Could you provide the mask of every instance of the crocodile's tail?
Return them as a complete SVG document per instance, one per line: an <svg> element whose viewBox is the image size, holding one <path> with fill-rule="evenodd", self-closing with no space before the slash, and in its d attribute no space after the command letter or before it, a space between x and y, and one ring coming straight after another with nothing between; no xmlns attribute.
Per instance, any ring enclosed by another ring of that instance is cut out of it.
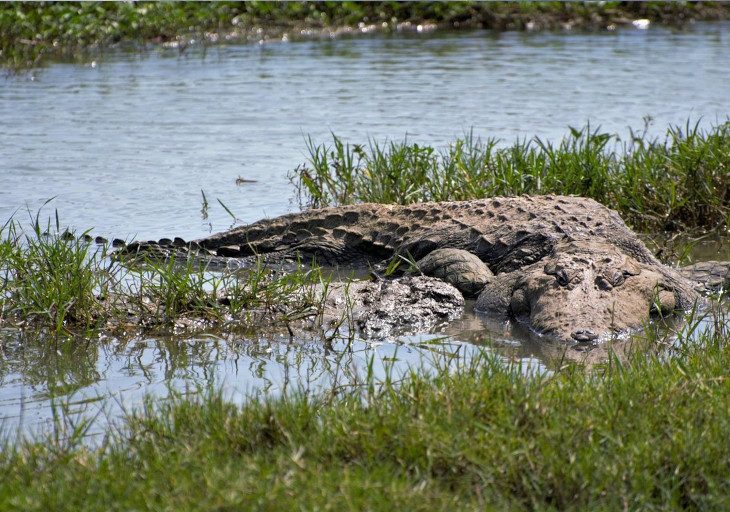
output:
<svg viewBox="0 0 730 512"><path fill-rule="evenodd" d="M266 255L287 258L301 258L309 261L313 260L325 265L352 264L380 261L392 255L393 249L389 244L391 238L379 240L365 226L375 226L389 218L383 214L383 209L398 208L393 205L378 205L361 204L306 211L263 220L191 242L219 257L237 258Z"/></svg>
<svg viewBox="0 0 730 512"><path fill-rule="evenodd" d="M382 211L387 205L362 205L357 205L306 211L263 220L193 241L186 241L180 238L169 239L165 238L155 241L134 242L119 250L119 258L126 257L164 259L185 259L196 258L210 262L219 262L225 266L224 262L231 259L273 262L300 260L304 262L316 262L323 265L358 264L379 262L392 255L393 249L388 246L388 240L375 240L361 227L377 223L383 218Z"/></svg>

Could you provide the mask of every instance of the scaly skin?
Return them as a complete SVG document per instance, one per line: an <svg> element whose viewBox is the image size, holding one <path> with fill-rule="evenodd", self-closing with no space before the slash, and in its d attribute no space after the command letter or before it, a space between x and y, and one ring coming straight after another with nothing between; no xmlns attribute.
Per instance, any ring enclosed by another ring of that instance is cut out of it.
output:
<svg viewBox="0 0 730 512"><path fill-rule="evenodd" d="M327 265L362 265L381 262L398 254L409 255L418 261L437 249L458 249L476 255L495 276L488 277L476 303L477 310L527 323L536 332L565 341L594 341L639 328L651 317L688 309L701 300L692 283L675 270L660 263L615 212L590 199L560 196L523 196L466 201L401 205L364 204L312 210L260 221L195 241L191 246L214 258L243 258L255 255L276 259L298 257ZM152 243L130 244L126 252L145 250L165 253L168 248ZM455 256L454 272L468 273L464 257ZM455 284L465 279L460 275L445 279Z"/></svg>

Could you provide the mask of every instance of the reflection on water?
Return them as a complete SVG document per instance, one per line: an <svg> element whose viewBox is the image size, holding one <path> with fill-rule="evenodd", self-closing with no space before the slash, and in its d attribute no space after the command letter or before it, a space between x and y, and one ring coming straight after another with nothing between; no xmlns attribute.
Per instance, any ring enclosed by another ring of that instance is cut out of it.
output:
<svg viewBox="0 0 730 512"><path fill-rule="evenodd" d="M296 338L273 334L246 337L216 333L188 336L137 338L125 341L117 339L51 339L35 333L6 329L0 331L0 430L28 432L50 427L55 409L89 418L103 412L96 420L92 432L103 432L107 419L117 418L122 411L138 407L146 395L166 397L172 389L196 392L209 386L222 386L226 397L239 403L252 396L268 395L275 396L289 392L315 393L362 385L370 371L377 381L389 375L398 377L415 368L423 372L465 363L478 352L485 350L529 374L551 372L570 362L593 365L605 363L610 350L620 355L634 349L648 335L597 346L552 342L529 331L517 323L503 323L482 315L465 312L462 317L427 334L403 336L391 341L371 342L299 333ZM667 329L679 330L681 323L667 326L654 325L650 328L662 335ZM709 320L692 330L694 337L712 326Z"/></svg>
<svg viewBox="0 0 730 512"><path fill-rule="evenodd" d="M589 121L611 132L642 127L644 115L654 118L653 133L691 117L707 124L725 120L730 110L730 58L727 23L697 25L682 34L662 27L590 34L458 32L426 35L410 34L282 44L226 46L182 54L161 50L150 54L114 53L96 67L61 64L0 81L0 223L26 205L33 213L47 198L71 226L109 237L152 239L176 235L191 239L230 227L232 220L217 198L246 222L294 209L286 173L304 160L304 134L311 134L315 141L329 140L330 131L357 143L370 137L414 140L442 146L473 127L476 135L499 137L511 143L516 137L561 138L569 125L580 126ZM535 371L546 371L565 360L594 357L540 340L518 326L497 324L469 314L439 332L380 344L339 341L329 345L317 338L292 340L275 336L222 338L215 336L54 341L34 334L0 330L0 428L29 430L50 421L53 401L65 403L73 413L102 409L114 417L121 407L138 405L146 392L165 397L170 386L178 390L210 382L224 386L230 398L242 401L247 394L354 384L361 380L371 360L375 374L446 360L467 358L482 345Z"/></svg>
<svg viewBox="0 0 730 512"><path fill-rule="evenodd" d="M102 410L103 416L94 429L103 430L104 419L116 417L126 407L138 406L146 394L165 397L171 388L178 390L204 388L211 384L223 387L227 396L236 401L265 393L273 396L292 391L312 393L327 389L356 386L362 383L369 370L379 380L388 373L397 376L412 368L427 369L468 360L479 347L440 334L407 336L397 342L379 343L339 340L327 343L318 337L297 339L274 335L257 338L221 337L217 335L135 339L126 342L115 339L77 340L53 340L36 334L7 329L0 332L0 429L12 432L19 428L28 432L50 424L53 418L52 403L62 404L69 413L90 417ZM519 358L525 372L546 371L546 367L532 356L504 353L512 361Z"/></svg>

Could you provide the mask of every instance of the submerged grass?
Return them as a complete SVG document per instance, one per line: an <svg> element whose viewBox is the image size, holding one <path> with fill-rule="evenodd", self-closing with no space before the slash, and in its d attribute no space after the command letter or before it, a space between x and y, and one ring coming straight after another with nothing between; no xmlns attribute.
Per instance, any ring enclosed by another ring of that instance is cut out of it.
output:
<svg viewBox="0 0 730 512"><path fill-rule="evenodd" d="M106 246L94 245L85 232L80 236L68 231L61 232L59 223L42 228L36 217L28 229L12 219L0 229L0 325L25 326L44 329L53 334L87 334L100 330L153 328L208 327L216 325L245 328L261 325L288 324L290 319L317 315L321 310L324 290L328 280L316 266L306 267L302 265L283 274L260 265L238 272L209 272L197 262L147 259L141 264L121 263L111 258Z"/></svg>
<svg viewBox="0 0 730 512"><path fill-rule="evenodd" d="M673 356L636 356L623 364L614 359L602 366L589 369L568 365L552 374L529 375L484 352L458 364L444 362L429 376L415 370L379 381L369 374L360 388L315 396L300 393L278 398L253 398L243 406L232 406L219 392L209 391L200 399L179 398L164 402L147 402L145 409L125 418L120 429L95 449L84 447L75 432L7 444L0 453L0 509L47 510L159 510L163 509L208 510L336 509L341 510L587 510L725 510L730 504L730 449L727 442L730 431L730 381L726 373L730 360L728 320L720 311L715 332L706 331L691 343L678 345Z"/></svg>
<svg viewBox="0 0 730 512"><path fill-rule="evenodd" d="M520 140L506 147L493 138L483 140L469 133L442 150L406 140L385 142L371 141L366 145L347 143L333 133L331 144L316 144L310 137L307 141L308 163L297 167L290 176L298 191L300 204L313 208L363 202L394 203L403 204L426 201L445 201L528 194L566 194L590 197L618 211L633 228L641 231L724 230L730 225L730 123L719 124L706 130L688 121L684 127L670 126L663 139L650 139L645 131L624 138L587 125L581 129L572 128L557 145L540 139Z"/></svg>
<svg viewBox="0 0 730 512"><path fill-rule="evenodd" d="M407 24L432 24L448 28L479 27L496 29L579 28L602 29L638 18L664 23L683 24L695 19L728 19L730 7L721 3L637 2L568 3L556 2L221 2L144 2L122 3L82 2L0 2L0 65L12 68L29 68L52 56L82 56L90 50L118 44L178 41L185 44L191 39L207 42L230 41L279 37L286 33L309 33L346 26L358 31L361 24L380 30L397 30Z"/></svg>

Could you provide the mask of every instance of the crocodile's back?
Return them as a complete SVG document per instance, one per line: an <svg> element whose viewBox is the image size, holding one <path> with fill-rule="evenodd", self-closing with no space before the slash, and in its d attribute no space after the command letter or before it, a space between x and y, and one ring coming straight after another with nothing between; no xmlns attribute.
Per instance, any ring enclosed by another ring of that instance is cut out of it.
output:
<svg viewBox="0 0 730 512"><path fill-rule="evenodd" d="M615 212L590 199L560 196L521 196L515 197L406 205L363 204L304 211L258 222L198 240L200 245L221 255L230 256L275 253L285 254L294 253L329 264L352 264L386 259L396 253L407 254L419 258L436 248L450 247L468 250L499 271L501 262L515 268L538 260L560 239L609 241L640 261L654 261L650 253Z"/></svg>

